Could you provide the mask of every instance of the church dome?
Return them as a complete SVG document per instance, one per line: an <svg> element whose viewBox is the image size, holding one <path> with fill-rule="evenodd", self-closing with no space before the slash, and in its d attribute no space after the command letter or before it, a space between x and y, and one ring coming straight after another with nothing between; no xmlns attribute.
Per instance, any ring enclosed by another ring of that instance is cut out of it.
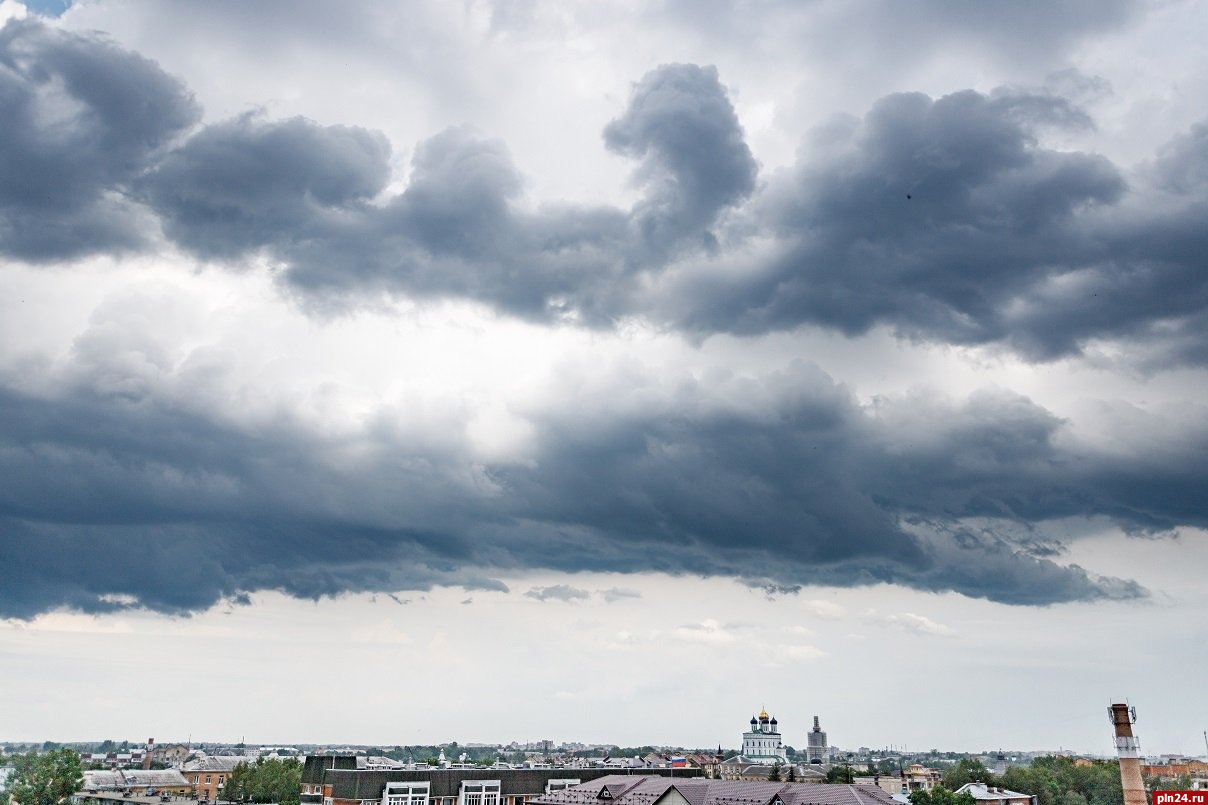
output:
<svg viewBox="0 0 1208 805"><path fill-rule="evenodd" d="M766 708L761 710L759 717L759 721L768 721L770 715L766 712Z"/></svg>
<svg viewBox="0 0 1208 805"><path fill-rule="evenodd" d="M756 717L752 716L750 720L750 724L755 726L758 722Z"/></svg>

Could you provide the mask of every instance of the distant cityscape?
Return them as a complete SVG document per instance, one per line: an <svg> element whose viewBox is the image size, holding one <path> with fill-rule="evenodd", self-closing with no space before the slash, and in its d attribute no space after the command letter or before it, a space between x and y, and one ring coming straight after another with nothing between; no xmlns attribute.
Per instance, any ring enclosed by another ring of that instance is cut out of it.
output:
<svg viewBox="0 0 1208 805"><path fill-rule="evenodd" d="M684 747L657 745L626 747L607 743L559 742L549 740L427 745L309 744L271 745L193 741L147 742L1 743L5 758L67 749L77 753L84 785L72 798L77 805L108 805L119 799L137 805L187 800L209 805L220 802L267 801L263 792L255 797L247 777L256 770L281 769L274 801L319 805L572 805L580 794L566 794L567 802L550 796L598 783L594 796L620 797L605 781L621 774L626 778L652 776L654 789L625 788L635 805L654 805L643 798L665 794L663 778L792 786L803 784L846 784L858 797L849 805L898 802L920 804L916 795L943 790L969 796L975 805L1083 805L1076 798L1048 804L1034 792L1016 791L1004 784L1014 780L1026 789L1033 764L1095 770L1110 766L1110 781L1122 780L1120 801L1125 805L1143 805L1145 788L1174 783L1189 790L1208 791L1208 756L1142 755L1131 727L1136 712L1121 703L1110 710L1117 752L1115 760L1049 749L909 752L897 747L846 747L831 743L819 715L805 731L793 725L793 733L804 737L802 749L786 743L778 717L763 708L730 734L742 737L738 746ZM723 804L720 789L697 792ZM13 770L0 765L0 787ZM1092 801L1088 805L1111 805L1115 799Z"/></svg>

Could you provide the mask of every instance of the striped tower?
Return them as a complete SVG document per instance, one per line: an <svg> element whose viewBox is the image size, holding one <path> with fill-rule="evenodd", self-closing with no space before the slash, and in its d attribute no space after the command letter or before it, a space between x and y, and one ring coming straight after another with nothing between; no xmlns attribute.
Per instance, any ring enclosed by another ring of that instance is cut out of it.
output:
<svg viewBox="0 0 1208 805"><path fill-rule="evenodd" d="M1135 709L1124 703L1113 703L1109 709L1110 718L1113 724L1124 798L1124 805L1148 805L1141 773L1138 752L1138 743L1133 734L1132 727L1136 717Z"/></svg>

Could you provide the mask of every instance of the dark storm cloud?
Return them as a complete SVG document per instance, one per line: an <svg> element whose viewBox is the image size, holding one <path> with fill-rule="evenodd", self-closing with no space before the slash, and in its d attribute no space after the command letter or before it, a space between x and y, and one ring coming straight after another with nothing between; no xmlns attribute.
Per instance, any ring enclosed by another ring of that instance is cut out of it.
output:
<svg viewBox="0 0 1208 805"><path fill-rule="evenodd" d="M322 236L336 218L364 208L366 203L381 191L388 178L389 145L382 135L355 128L336 126L323 127L300 118L269 124L250 115L206 128L166 157L142 183L149 202L163 219L166 232L181 245L205 257L231 257L256 248L288 243L305 237Z"/></svg>
<svg viewBox="0 0 1208 805"><path fill-rule="evenodd" d="M198 115L184 88L147 61L94 37L65 35L36 22L9 22L0 38L0 100L9 123L0 136L0 248L15 256L42 261L137 245L154 217L171 240L194 254L235 267L252 254L267 257L287 290L309 308L345 307L397 293L420 298L467 298L534 321L608 327L634 315L702 337L717 332L757 334L814 324L852 335L883 326L909 338L941 343L1004 346L1033 361L1078 354L1098 339L1131 343L1130 359L1141 366L1205 362L1208 276L1204 271L1207 143L1203 124L1161 148L1154 162L1128 176L1101 156L1043 147L1043 132L1093 125L1079 108L1051 92L959 92L936 99L905 92L880 99L862 119L838 120L805 139L798 164L757 184L757 167L715 68L676 64L655 68L635 85L624 111L603 130L605 146L638 162L633 178L644 194L629 210L551 204L530 212L517 204L525 184L504 143L462 127L445 131L416 146L405 190L389 196L390 148L382 135L357 128L246 116L204 127L172 150L169 145Z"/></svg>
<svg viewBox="0 0 1208 805"><path fill-rule="evenodd" d="M1078 120L1077 112L1055 98L962 92L936 100L917 94L894 95L881 100L864 119L819 133L806 148L806 163L775 179L760 208L784 250L754 277L711 288L685 302L687 322L702 329L759 332L813 322L854 334L885 323L908 335L953 343L982 343L1020 337L1006 321L1011 300L1052 276L1084 267L1102 255L1080 219L1086 208L1115 202L1125 189L1122 178L1104 158L1075 153L1058 153L1037 148L1029 130L1033 123ZM1027 333L1043 343L1048 333Z"/></svg>
<svg viewBox="0 0 1208 805"><path fill-rule="evenodd" d="M385 146L360 130L323 128L300 121L281 123L239 121L208 128L168 158L149 178L149 204L166 218L167 234L201 257L230 256L264 247L287 265L283 280L302 294L327 298L396 290L419 296L461 296L480 300L517 315L540 320L571 318L602 326L630 310L635 272L672 254L716 245L711 228L723 210L736 204L754 189L756 166L715 69L668 64L651 72L635 88L628 111L605 130L608 147L642 160L636 176L648 193L632 210L549 206L534 214L521 213L513 206L524 184L505 145L463 126L446 130L416 147L406 190L374 207L365 204L387 178ZM325 201L301 180L314 165L325 166L323 179L354 192Z"/></svg>
<svg viewBox="0 0 1208 805"><path fill-rule="evenodd" d="M199 118L199 110L183 86L151 62L95 36L76 36L31 21L10 20L0 31L0 159L0 253L32 261L60 259L108 250L134 248L144 241L144 224L123 195L130 182L155 160L164 147Z"/></svg>
<svg viewBox="0 0 1208 805"><path fill-rule="evenodd" d="M456 419L422 423L400 412L380 411L356 435L320 436L287 417L254 426L223 423L171 393L171 376L137 388L112 386L95 366L53 396L36 398L7 388L0 397L0 615L26 617L60 606L100 612L136 603L164 612L187 612L263 589L311 599L359 590L389 592L441 585L506 592L496 576L529 570L691 573L757 580L760 589L788 592L803 584L855 585L884 582L1017 604L1139 597L1147 592L1132 581L1099 577L1059 562L1058 537L1045 524L1090 517L1140 532L1208 526L1202 456L1208 433L1185 422L1143 418L1128 423L1137 442L1102 454L1069 438L1063 422L1024 398L1002 393L976 395L960 403L909 396L864 409L819 369L801 364L783 372L698 386L636 375L601 380L606 393L556 400L527 414L535 439L524 462L481 465Z"/></svg>
<svg viewBox="0 0 1208 805"><path fill-rule="evenodd" d="M745 141L737 117L713 67L704 68L694 65L665 65L647 75L634 90L625 114L605 127L604 139L610 150L643 160L634 178L648 193L635 209L636 221L644 240L660 251L687 238L713 239L708 230L720 211L739 202L755 188L757 165Z"/></svg>

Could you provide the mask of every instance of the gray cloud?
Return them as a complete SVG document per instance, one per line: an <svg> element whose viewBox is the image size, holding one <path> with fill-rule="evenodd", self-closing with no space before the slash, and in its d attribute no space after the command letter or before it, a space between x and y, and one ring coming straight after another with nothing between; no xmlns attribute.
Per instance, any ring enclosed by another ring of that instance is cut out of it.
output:
<svg viewBox="0 0 1208 805"><path fill-rule="evenodd" d="M757 167L715 68L663 64L637 82L626 107L603 131L606 147L638 161L634 177L644 194L631 210L551 204L529 212L516 205L525 183L503 143L465 128L449 129L416 146L406 189L390 197L390 146L378 132L301 120L272 121L250 115L204 127L171 149L199 112L183 87L153 64L95 37L63 34L36 22L9 22L0 38L6 120L0 152L0 248L25 259L43 260L141 245L156 219L170 240L199 256L237 266L251 253L269 256L287 290L309 308L345 307L395 293L421 298L469 298L530 320L607 327L634 315L702 336L718 332L756 334L813 324L854 335L882 325L908 338L945 343L1002 345L1033 361L1077 354L1097 338L1131 343L1131 361L1148 368L1204 361L1208 287L1197 257L1205 251L1203 174L1208 161L1203 124L1163 147L1152 164L1128 177L1104 157L1040 146L1039 132L1092 126L1082 110L1050 91L959 92L936 99L910 92L883 97L862 119L842 119L813 133L803 144L800 163L757 184Z"/></svg>
<svg viewBox="0 0 1208 805"><path fill-rule="evenodd" d="M1116 202L1124 191L1124 181L1105 158L1037 149L1028 128L1035 123L1085 123L1076 111L1057 98L962 92L936 100L917 94L894 95L881 100L862 121L851 121L817 133L806 149L805 163L775 179L758 210L783 245L783 253L758 270L757 277L708 286L685 301L687 323L700 329L760 332L811 322L855 335L883 322L908 335L955 343L983 343L1014 338L1006 312L1014 298L1052 277L1087 266L1103 256L1081 222L1086 208ZM1032 334L1040 352L1068 351L1069 344L1045 344L1044 332Z"/></svg>
<svg viewBox="0 0 1208 805"><path fill-rule="evenodd" d="M567 585L560 584L550 586L530 588L524 595L542 602L552 600L567 602L589 599L590 595L588 591Z"/></svg>
<svg viewBox="0 0 1208 805"><path fill-rule="evenodd" d="M743 54L751 58L749 42L772 40L781 46L768 49L780 59L812 58L823 64L860 64L866 69L909 71L950 54L954 49L977 54L980 59L1030 64L1058 61L1068 50L1089 35L1117 28L1137 15L1144 6L1132 0L1036 2L1032 0L1012 4L971 6L946 0L927 0L904 7L889 0L865 0L844 4L840 13L817 5L778 0L756 2L671 0L648 11L654 25L670 23L705 35L712 46L724 48L747 46ZM804 51L799 55L788 49L790 41Z"/></svg>
<svg viewBox="0 0 1208 805"><path fill-rule="evenodd" d="M679 64L662 66L651 72L635 87L626 112L604 129L605 144L613 151L643 160L634 178L648 193L635 209L637 225L644 241L661 251L688 238L702 238L705 245L716 242L708 230L721 210L734 205L754 191L757 165L745 141L738 119L713 67Z"/></svg>
<svg viewBox="0 0 1208 805"><path fill-rule="evenodd" d="M778 596L797 595L802 589L802 585L798 584L781 584L765 580L751 579L744 579L741 583L745 586L753 590L758 590L764 593L765 597L769 600L773 600Z"/></svg>
<svg viewBox="0 0 1208 805"><path fill-rule="evenodd" d="M1143 532L1208 525L1201 456L1208 434L1179 421L1133 420L1138 448L1102 454L1063 436L1065 424L1024 398L994 392L956 403L913 396L884 401L873 415L818 369L800 364L782 372L669 393L655 380L626 375L626 385L644 404L620 411L605 400L557 401L527 414L537 436L531 461L480 466L453 423L426 429L447 436L417 440L381 411L360 434L333 442L286 418L250 431L211 419L164 393L164 379L138 389L113 388L95 367L51 398L3 390L0 441L0 615L26 617L61 605L96 612L137 604L166 612L187 612L262 589L312 599L352 591L424 590L436 585L506 591L496 576L527 570L690 573L752 579L779 591L809 584L855 585L886 582L1022 605L1145 596L1136 582L1097 576L1033 548L1058 539L1044 524L1091 517ZM543 600L589 593L558 585L529 593Z"/></svg>
<svg viewBox="0 0 1208 805"><path fill-rule="evenodd" d="M608 603L614 603L617 601L629 599L638 599L642 597L641 593L635 590L623 588L615 587L598 591L602 598Z"/></svg>
<svg viewBox="0 0 1208 805"><path fill-rule="evenodd" d="M206 257L229 258L261 247L291 243L303 237L322 237L353 211L364 211L368 201L381 191L388 178L389 145L382 135L355 128L336 126L323 127L302 119L268 123L250 114L231 121L209 126L163 159L141 184L148 201L161 217L167 234L187 249Z"/></svg>
<svg viewBox="0 0 1208 805"><path fill-rule="evenodd" d="M125 195L131 181L153 162L166 146L199 119L199 109L181 83L150 61L97 37L68 34L32 20L10 20L0 31L0 176L0 253L32 261L55 260L98 252L138 248L145 242L146 223Z"/></svg>

